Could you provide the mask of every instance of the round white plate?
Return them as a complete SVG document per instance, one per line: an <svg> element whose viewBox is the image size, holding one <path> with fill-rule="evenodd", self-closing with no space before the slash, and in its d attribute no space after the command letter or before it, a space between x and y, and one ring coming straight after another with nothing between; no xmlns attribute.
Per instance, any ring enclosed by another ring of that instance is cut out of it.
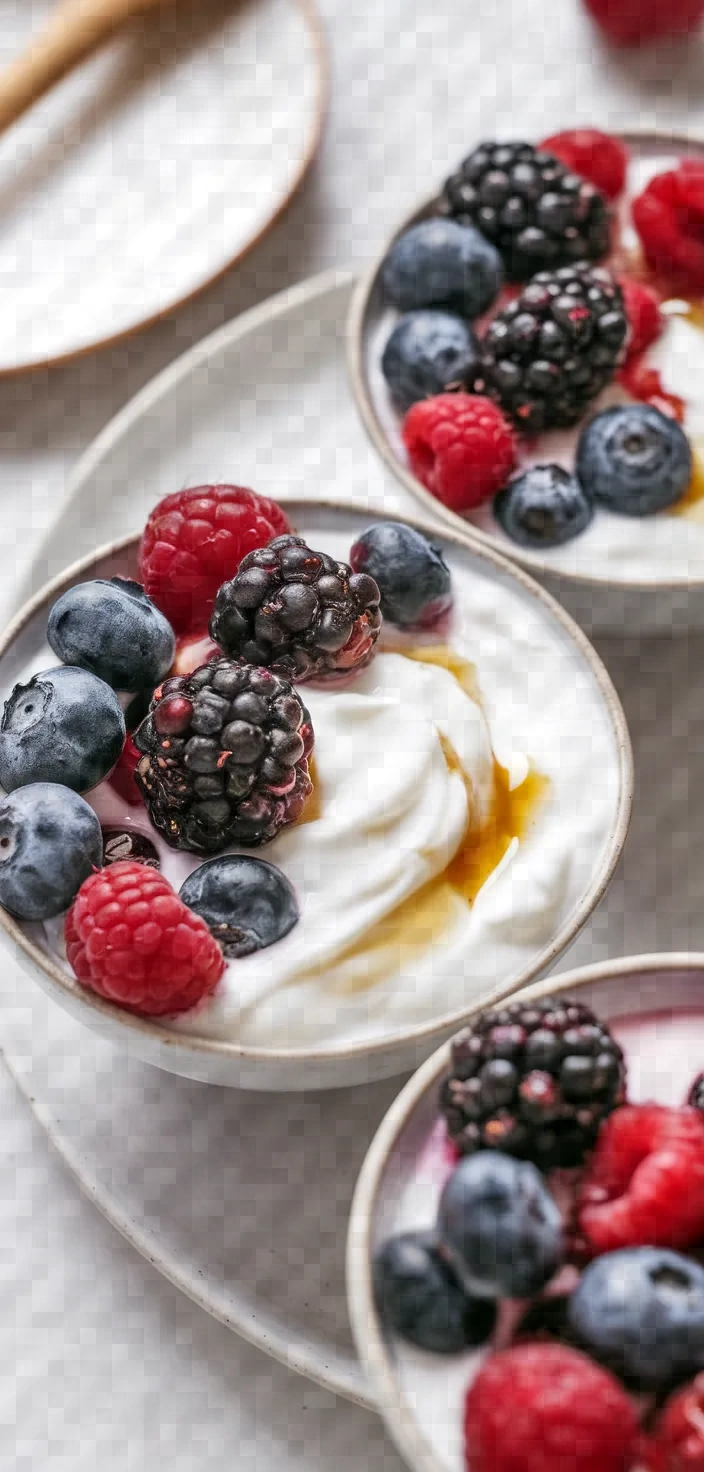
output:
<svg viewBox="0 0 704 1472"><path fill-rule="evenodd" d="M56 88L0 139L0 375L66 359L136 330L192 296L246 253L272 224L304 176L318 143L326 88L324 48L313 0L172 0L163 10L136 22ZM45 21L54 0L0 0L0 65L8 65Z"/></svg>
<svg viewBox="0 0 704 1472"><path fill-rule="evenodd" d="M62 1013L32 981L18 991L16 966L0 946L0 1045L16 1077L74 1174L104 1212L156 1266L217 1317L285 1362L355 1400L372 1400L351 1355L345 1308L343 1262L347 1210L366 1145L399 1086L392 1081L335 1095L258 1097L189 1083L126 1060ZM338 496L412 515L415 503L375 457L345 382L344 325L353 282L346 274L319 278L266 303L204 341L154 381L108 426L77 468L62 515L43 543L19 597L21 602L76 558L139 527L156 496L197 481L228 474L271 494ZM572 966L647 950L704 950L704 912L698 878L704 864L704 745L695 736L704 724L704 667L691 640L610 641L599 644L624 702L634 742L640 785L625 855L603 904L565 960ZM130 1130L114 1129L123 1117Z"/></svg>

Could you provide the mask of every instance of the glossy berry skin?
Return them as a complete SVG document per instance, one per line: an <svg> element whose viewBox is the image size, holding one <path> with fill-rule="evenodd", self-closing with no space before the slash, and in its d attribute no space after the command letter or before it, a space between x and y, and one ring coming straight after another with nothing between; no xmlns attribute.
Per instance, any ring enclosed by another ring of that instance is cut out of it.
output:
<svg viewBox="0 0 704 1472"><path fill-rule="evenodd" d="M135 779L136 768L141 758L141 754L136 747L130 735L127 734L122 751L115 766L108 777L109 784L129 806L138 807L142 805L142 797Z"/></svg>
<svg viewBox="0 0 704 1472"><path fill-rule="evenodd" d="M572 172L589 181L609 199L614 200L620 196L625 188L628 159L628 152L619 139L600 130L588 128L577 128L555 134L544 140L540 146L541 150L554 155Z"/></svg>
<svg viewBox="0 0 704 1472"><path fill-rule="evenodd" d="M459 317L445 311L433 310L419 310L404 315L392 331L382 355L382 369L394 406L403 413L419 400L442 393L454 387L468 387L479 369L479 348L471 327Z"/></svg>
<svg viewBox="0 0 704 1472"><path fill-rule="evenodd" d="M47 637L52 650L63 663L84 668L101 678L115 690L133 692L155 687L168 671L174 658L175 640L170 624L147 596L139 583L118 577L108 580L97 580L78 584L66 591L51 608L47 628Z"/></svg>
<svg viewBox="0 0 704 1472"><path fill-rule="evenodd" d="M27 920L42 921L58 915L71 904L84 880L103 863L103 845L99 821L94 812L82 798L66 787L51 783L35 783L20 788L0 801L0 905L16 917Z"/></svg>
<svg viewBox="0 0 704 1472"><path fill-rule="evenodd" d="M532 1164L493 1152L485 1151L460 1161L445 1187L440 1200L437 1228L442 1247L468 1293L484 1298L524 1298L540 1291L561 1265L563 1250L561 1215L539 1172Z"/></svg>
<svg viewBox="0 0 704 1472"><path fill-rule="evenodd" d="M618 281L622 291L624 305L629 327L629 335L627 343L626 363L630 364L649 348L659 337L664 329L665 319L660 310L660 301L656 292L650 287L629 277L621 276Z"/></svg>
<svg viewBox="0 0 704 1472"><path fill-rule="evenodd" d="M512 430L500 410L490 399L477 395L453 393L440 395L416 404L409 410L403 425L403 438L413 472L425 487L446 506L460 514L474 509L502 488L515 465L516 447Z"/></svg>
<svg viewBox="0 0 704 1472"><path fill-rule="evenodd" d="M451 574L440 549L419 531L402 523L394 522L380 522L371 525L364 530L350 551L350 562L355 572L366 573L374 579L380 591L382 614L385 620L399 627L411 629L431 629L448 614L452 604L452 589Z"/></svg>
<svg viewBox="0 0 704 1472"><path fill-rule="evenodd" d="M577 449L576 474L585 492L599 504L618 514L637 517L653 514L676 503L690 484L693 468L691 447L685 433L678 423L650 405L630 404L609 408L595 416L582 432Z"/></svg>
<svg viewBox="0 0 704 1472"><path fill-rule="evenodd" d="M85 881L66 919L65 933L68 961L82 985L129 1011L150 1017L185 1012L212 993L224 969L223 955L204 922L184 905L163 876L139 862L118 862Z"/></svg>
<svg viewBox="0 0 704 1472"><path fill-rule="evenodd" d="M457 1278L437 1250L437 1239L432 1232L408 1232L388 1240L374 1257L373 1274L376 1304L384 1326L420 1348L436 1354L454 1354L484 1343L492 1333L496 1317L496 1307L487 1300L471 1299L464 1291Z"/></svg>
<svg viewBox="0 0 704 1472"><path fill-rule="evenodd" d="M647 1459L648 1472L704 1472L704 1373L671 1397L667 1402L656 1425L652 1448L653 1454L652 1459Z"/></svg>
<svg viewBox="0 0 704 1472"><path fill-rule="evenodd" d="M617 45L627 47L650 43L657 40L686 34L697 26L704 12L703 0L584 0L586 8L609 39Z"/></svg>
<svg viewBox="0 0 704 1472"><path fill-rule="evenodd" d="M577 1203L579 1229L590 1252L594 1255L630 1246L659 1246L685 1251L704 1241L704 1119L698 1110L647 1104L621 1106L603 1125L581 1184Z"/></svg>
<svg viewBox="0 0 704 1472"><path fill-rule="evenodd" d="M500 290L503 274L501 259L497 251L478 230L447 219L428 219L411 227L394 242L385 261L382 273L383 290L387 301L404 313L425 307L446 307L471 320L482 315L491 305Z"/></svg>
<svg viewBox="0 0 704 1472"><path fill-rule="evenodd" d="M649 265L682 291L692 290L699 291L704 288L704 162L700 159L683 159L676 169L654 176L632 204L632 218Z"/></svg>
<svg viewBox="0 0 704 1472"><path fill-rule="evenodd" d="M563 545L584 531L592 520L594 507L576 478L559 465L535 465L510 482L494 499L494 515L507 536L519 545L536 550Z"/></svg>
<svg viewBox="0 0 704 1472"><path fill-rule="evenodd" d="M288 519L277 503L243 487L223 484L193 487L166 497L160 501L149 516L140 546L139 575L146 591L179 634L202 630L207 626L218 588L228 578L233 577L243 557L256 548L264 546L274 537L290 531Z"/></svg>
<svg viewBox="0 0 704 1472"><path fill-rule="evenodd" d="M120 756L125 736L125 722L117 696L105 682L87 671L72 666L60 666L34 676L27 685L16 685L6 703L0 727L0 781L7 792L34 782L55 782L80 792L87 792L106 777Z"/></svg>
<svg viewBox="0 0 704 1472"><path fill-rule="evenodd" d="M607 1254L589 1264L569 1302L569 1323L584 1348L640 1389L666 1389L679 1379L704 1369L704 1268L692 1260L662 1248L640 1247Z"/></svg>
<svg viewBox="0 0 704 1472"><path fill-rule="evenodd" d="M465 1452L467 1472L634 1472L638 1438L638 1424L635 1410L624 1390L610 1374L578 1351L563 1345L526 1342L487 1358L469 1389L465 1403Z"/></svg>
<svg viewBox="0 0 704 1472"><path fill-rule="evenodd" d="M285 875L273 865L250 856L226 855L211 860L194 870L181 887L180 899L203 919L228 958L242 957L271 946L288 934L299 921L299 911L294 892Z"/></svg>

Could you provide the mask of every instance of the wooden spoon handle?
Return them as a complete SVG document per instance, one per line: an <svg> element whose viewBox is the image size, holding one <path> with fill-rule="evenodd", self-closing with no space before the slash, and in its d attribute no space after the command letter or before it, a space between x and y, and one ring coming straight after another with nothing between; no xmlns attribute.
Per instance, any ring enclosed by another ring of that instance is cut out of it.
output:
<svg viewBox="0 0 704 1472"><path fill-rule="evenodd" d="M4 131L77 64L105 41L130 18L163 4L165 0L61 0L41 33L32 41L26 51L0 75L0 132Z"/></svg>

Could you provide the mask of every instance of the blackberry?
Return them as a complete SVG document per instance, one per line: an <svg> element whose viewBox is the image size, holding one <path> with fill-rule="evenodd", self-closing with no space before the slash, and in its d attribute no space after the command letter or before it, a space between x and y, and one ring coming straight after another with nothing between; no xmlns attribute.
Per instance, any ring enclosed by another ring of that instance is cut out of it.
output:
<svg viewBox="0 0 704 1472"><path fill-rule="evenodd" d="M687 1097L687 1105L696 1109L704 1114L704 1073L699 1073L695 1079L691 1087Z"/></svg>
<svg viewBox="0 0 704 1472"><path fill-rule="evenodd" d="M482 346L482 366L473 390L494 398L524 433L533 434L554 427L566 427L577 423L614 375L628 331L621 288L606 270L581 263L538 273L516 299L499 312L488 327Z"/></svg>
<svg viewBox="0 0 704 1472"><path fill-rule="evenodd" d="M474 225L499 251L510 278L525 282L537 271L583 259L598 260L608 254L610 243L610 217L606 199L594 186L565 167L557 158L526 143L486 143L475 149L445 183L440 210L462 224Z"/></svg>
<svg viewBox="0 0 704 1472"><path fill-rule="evenodd" d="M286 534L244 557L234 578L223 584L218 592L210 625L211 636L231 658L267 667L285 678L299 681L329 679L365 666L370 661L382 622L379 588L367 574L353 573L350 567L325 553L312 551L301 537Z"/></svg>
<svg viewBox="0 0 704 1472"><path fill-rule="evenodd" d="M452 1042L451 1072L441 1088L441 1107L451 1139L463 1154L471 1155L480 1150L495 1149L535 1163L541 1170L577 1166L594 1143L603 1120L625 1097L625 1067L621 1049L606 1028L586 1005L570 1001L549 1001L538 1003L514 1004L504 1010L487 1012Z"/></svg>
<svg viewBox="0 0 704 1472"><path fill-rule="evenodd" d="M314 741L310 717L293 687L271 671L222 659L199 667L191 676L170 678L155 691L151 711L133 737L142 757L134 773L154 826L172 847L203 854L214 854L229 845L258 846L274 838L278 831L298 818L312 789L307 763Z"/></svg>

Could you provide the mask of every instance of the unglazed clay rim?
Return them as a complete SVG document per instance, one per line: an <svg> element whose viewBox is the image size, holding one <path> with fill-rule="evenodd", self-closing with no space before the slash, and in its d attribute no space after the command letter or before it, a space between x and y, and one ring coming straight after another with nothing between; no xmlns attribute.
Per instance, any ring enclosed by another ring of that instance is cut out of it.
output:
<svg viewBox="0 0 704 1472"><path fill-rule="evenodd" d="M500 539L460 517L431 494L396 455L379 419L369 387L365 367L365 328L373 294L377 286L383 265L393 243L405 230L432 214L440 196L435 194L424 199L396 228L370 268L359 281L351 299L346 329L348 369L355 401L368 438L398 482L440 520L457 530L462 529L484 547L498 550L537 577L549 577L555 584L574 585L597 592L608 588L638 592L704 590L704 578L615 578L565 570L554 566L540 555L506 539ZM616 136L627 146L669 148L678 151L704 152L704 139L689 135L634 128L616 132Z"/></svg>
<svg viewBox="0 0 704 1472"><path fill-rule="evenodd" d="M619 788L613 821L603 857L586 891L551 942L517 980L490 993L481 1005L489 1006L526 987L552 967L575 938L600 901L610 881L625 842L631 815L634 775L631 745L625 715L607 670L588 639L558 602L519 568L493 548L475 545L473 539L449 528L441 530L424 522L403 518L427 535L440 536L521 587L578 647L595 680L609 718L617 753ZM436 1020L366 1042L312 1049L263 1048L180 1033L128 1012L83 988L29 939L15 919L0 908L0 927L57 990L93 1014L103 1015L118 1026L186 1054L206 1054L252 1062L329 1062L384 1054L408 1044L432 1042L461 1027L476 1008L466 1006ZM0 658L4 657L27 623L99 562L136 546L139 534L108 543L66 569L37 592L14 617L0 639ZM373 520L395 520L393 513L340 500L307 501L282 497L281 501L295 518L297 508L308 519L318 509Z"/></svg>
<svg viewBox="0 0 704 1472"><path fill-rule="evenodd" d="M423 1098L438 1086L449 1065L451 1043L445 1043L417 1070L390 1107L372 1141L360 1171L350 1213L347 1242L346 1269L348 1308L355 1345L365 1374L391 1436L414 1472L438 1472L437 1456L417 1421L412 1405L401 1389L393 1358L375 1304L372 1275L374 1226L381 1184L399 1138ZM598 963L543 980L522 993L521 1000L534 1001L574 992L585 986L622 978L626 990L629 977L678 972L701 972L704 993L704 953L697 952L647 954ZM474 1009L475 1016L485 1009L481 1007Z"/></svg>

